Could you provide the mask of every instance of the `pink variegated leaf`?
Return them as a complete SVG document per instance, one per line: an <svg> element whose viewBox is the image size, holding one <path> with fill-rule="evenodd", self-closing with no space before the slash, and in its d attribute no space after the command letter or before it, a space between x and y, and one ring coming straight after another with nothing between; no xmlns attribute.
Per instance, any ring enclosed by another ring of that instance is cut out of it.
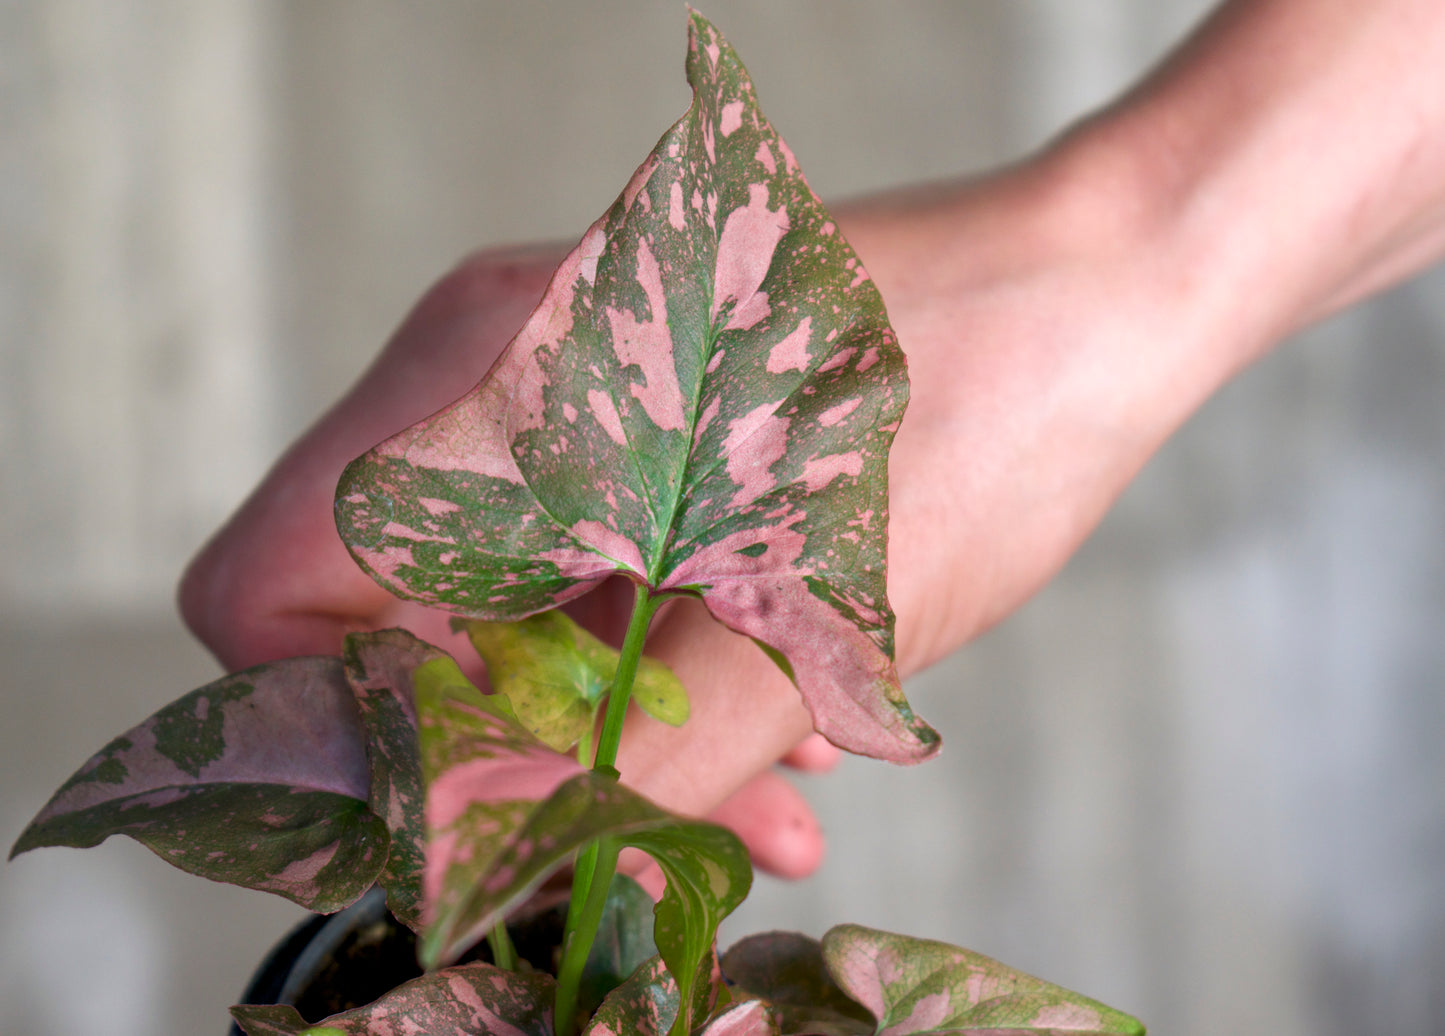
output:
<svg viewBox="0 0 1445 1036"><path fill-rule="evenodd" d="M608 994L583 1031L583 1036L666 1036L677 1016L679 999L676 984L660 957L654 957L636 970L632 976Z"/></svg>
<svg viewBox="0 0 1445 1036"><path fill-rule="evenodd" d="M1012 969L987 957L940 942L897 935L853 925L841 925L829 931L822 940L823 957L837 986L874 1015L877 1036L913 1036L917 1034L945 1033L963 1036L1021 1036L1026 1033L1055 1036L1143 1036L1145 1029L1139 1021L1093 1000Z"/></svg>
<svg viewBox="0 0 1445 1036"><path fill-rule="evenodd" d="M111 742L72 776L24 831L11 854L47 845L93 846L113 834L128 834L174 866L210 879L273 892L319 912L333 912L353 902L375 882L387 858L389 840L385 824L367 808L369 777L363 725L337 658L299 658L266 664L220 679L185 696Z"/></svg>
<svg viewBox="0 0 1445 1036"><path fill-rule="evenodd" d="M541 972L510 972L485 963L472 963L434 972L402 984L370 1005L349 1010L316 1022L308 1022L291 1006L237 1005L230 1013L247 1036L431 1036L553 1036L551 1014L554 979Z"/></svg>
<svg viewBox="0 0 1445 1036"><path fill-rule="evenodd" d="M780 1027L770 1006L759 1000L746 1000L732 1004L714 1016L697 1032L697 1036L779 1036Z"/></svg>
<svg viewBox="0 0 1445 1036"><path fill-rule="evenodd" d="M478 879L511 844L540 803L561 783L582 770L575 760L552 752L520 724L503 697L485 695L465 677L450 656L442 655L417 667L411 674L419 723L421 764L425 787L426 853L422 889L428 940L462 908Z"/></svg>
<svg viewBox="0 0 1445 1036"><path fill-rule="evenodd" d="M807 1033L811 1036L870 1036L876 1029L868 1011L841 991L828 972L818 940L794 932L770 932L750 936L732 945L722 957L719 965L735 997L755 997L769 1004L784 1036Z"/></svg>
<svg viewBox="0 0 1445 1036"><path fill-rule="evenodd" d="M658 591L698 593L718 620L767 646L794 677L820 731L845 749L899 761L918 761L936 750L938 736L909 710L892 663L894 617L886 596L887 454L908 396L905 361L873 283L756 103L753 87L736 55L714 27L694 13L687 70L694 104L660 141L614 204L559 267L538 309L478 387L446 409L380 445L348 467L337 490L337 526L356 559L383 585L400 595L475 618L511 620L554 607L618 572Z"/></svg>
<svg viewBox="0 0 1445 1036"><path fill-rule="evenodd" d="M688 1025L688 1019L679 1016L680 994L674 978L660 957L655 957L641 966L624 982L607 995L583 1032L583 1036L660 1036L679 1031L697 1036L777 1036L777 1029L766 1006L756 1001L730 1004L719 1010L715 1016L694 1028ZM701 1017L707 1010L706 1003L715 998L717 989L709 988L694 1014Z"/></svg>
<svg viewBox="0 0 1445 1036"><path fill-rule="evenodd" d="M391 837L391 850L378 883L386 890L388 910L401 922L419 934L422 927L422 887L426 841L424 812L425 794L412 673L427 662L448 657L445 652L398 628L348 636L343 653L346 677L355 696L366 732L370 776L368 798L370 808L386 825Z"/></svg>
<svg viewBox="0 0 1445 1036"><path fill-rule="evenodd" d="M646 852L659 864L668 885L655 910L654 937L658 951L676 980L687 1006L683 1022L692 1017L701 997L708 992L712 943L718 924L745 899L753 877L746 849L733 833L715 824L672 815L610 778L588 770L568 780L531 814L523 828L476 878L467 894L449 914L439 914L423 940L420 956L426 967L454 960L558 869L571 861L576 850L601 838Z"/></svg>

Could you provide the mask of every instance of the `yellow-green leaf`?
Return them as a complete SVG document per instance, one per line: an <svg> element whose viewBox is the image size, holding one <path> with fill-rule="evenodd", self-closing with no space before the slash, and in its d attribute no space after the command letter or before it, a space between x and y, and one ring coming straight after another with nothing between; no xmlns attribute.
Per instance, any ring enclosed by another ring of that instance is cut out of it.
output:
<svg viewBox="0 0 1445 1036"><path fill-rule="evenodd" d="M590 732L617 668L619 653L582 628L561 611L551 610L516 622L460 621L454 624L463 629L486 664L493 690L507 699L518 720L539 739L558 752L567 752ZM639 666L631 698L647 713L672 725L680 725L689 715L685 690L670 669L656 659L644 658Z"/></svg>

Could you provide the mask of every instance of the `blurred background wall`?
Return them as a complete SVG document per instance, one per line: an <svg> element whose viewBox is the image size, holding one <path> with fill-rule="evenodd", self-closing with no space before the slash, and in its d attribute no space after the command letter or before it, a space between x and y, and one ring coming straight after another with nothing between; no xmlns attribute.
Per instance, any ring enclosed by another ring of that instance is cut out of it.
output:
<svg viewBox="0 0 1445 1036"><path fill-rule="evenodd" d="M959 942L1137 1012L1161 1035L1268 1032L1276 1036L1445 1031L1445 277L1436 272L1305 335L1230 385L1159 455L1060 579L1008 623L913 683L911 698L945 735L945 755L920 771L858 761L807 785L832 839L824 872L798 887L764 881L730 932L789 926L816 934L843 919ZM426 285L476 246L579 235L685 104L683 6L310 0L307 4L210 0L0 2L0 800L0 834L8 844L53 788L109 737L218 671L173 617L171 589L186 559L249 489L278 450L344 389ZM829 3L711 0L706 9L747 60L766 108L825 199L984 168L1021 155L1140 74L1201 14L1201 0ZM254 962L299 912L284 903L178 874L120 839L97 850L35 852L0 869L0 1033L220 1033Z"/></svg>

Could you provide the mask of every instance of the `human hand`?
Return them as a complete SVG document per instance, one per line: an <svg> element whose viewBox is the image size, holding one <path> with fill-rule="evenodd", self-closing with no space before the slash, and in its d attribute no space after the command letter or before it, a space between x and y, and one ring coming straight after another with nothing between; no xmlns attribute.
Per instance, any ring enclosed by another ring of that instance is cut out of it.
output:
<svg viewBox="0 0 1445 1036"><path fill-rule="evenodd" d="M893 598L899 613L900 664L905 674L921 668L1015 605L1059 563L1103 504L1089 473L1066 465L1104 463L1072 427L1052 427L1069 378L1057 329L1083 334L1083 312L1064 313L1049 334L1037 328L1040 300L1056 294L1062 307L1075 297L1062 289L1093 267L1060 259L1061 237L1030 240L1021 233L1058 209L1044 183L1021 174L927 198L886 198L839 214L884 291L913 367L913 402L893 455ZM400 625L465 657L470 652L448 627L448 616L390 596L356 567L332 527L332 491L342 467L377 441L421 419L469 389L481 377L539 298L561 251L545 249L473 257L428 293L353 391L284 456L250 500L195 561L182 584L182 609L192 628L230 669L288 655L337 651L346 631ZM678 733L637 716L618 763L629 782L668 807L713 814L741 832L762 867L793 876L813 869L822 840L807 805L769 766L780 757L817 768L832 754L806 738L811 723L789 683L750 642L719 627L696 602L677 602L656 624L648 648L675 668L694 698L694 720ZM615 641L630 597L614 583L578 602L573 610L588 626ZM956 242L981 244L959 260Z"/></svg>
<svg viewBox="0 0 1445 1036"><path fill-rule="evenodd" d="M233 670L280 657L338 652L346 632L400 625L464 658L475 657L464 636L451 632L448 615L393 597L357 568L334 530L331 495L343 466L381 439L435 411L474 385L534 307L564 249L544 247L473 256L428 292L352 391L287 451L242 507L192 562L181 583L180 606L187 624L227 668ZM720 781L679 781L676 774L632 782L658 802L691 813L708 812L741 835L760 867L784 876L800 877L816 867L823 847L818 825L804 799L769 766L776 759L803 770L827 770L838 751L810 734L809 719L792 691L751 709L709 691L721 673L701 674L733 652L757 656L770 678L776 674L755 647L678 602L655 622L651 651L672 662L693 692L693 719L686 732L718 727L748 744L713 745L728 756ZM573 615L606 639L619 641L631 604L631 590L619 580L568 606ZM688 752L685 734L669 729L666 750ZM730 677L746 687L757 682L735 663ZM750 716L745 729L735 721L739 711Z"/></svg>

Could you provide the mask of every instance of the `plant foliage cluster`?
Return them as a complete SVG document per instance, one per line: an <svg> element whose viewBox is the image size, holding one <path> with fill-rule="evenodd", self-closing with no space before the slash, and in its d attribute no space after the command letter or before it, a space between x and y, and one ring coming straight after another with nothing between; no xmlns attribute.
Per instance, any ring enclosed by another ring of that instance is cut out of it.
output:
<svg viewBox="0 0 1445 1036"><path fill-rule="evenodd" d="M92 845L117 832L136 838L172 864L205 877L274 892L321 913L337 911L379 885L396 920L416 932L424 973L368 1006L309 1021L288 1006L240 1005L232 1013L249 1036L370 1033L685 1034L1139 1033L1138 1023L1102 1005L951 946L845 925L816 940L780 932L753 937L716 956L717 925L746 898L752 875L744 845L724 827L667 812L622 784L614 763L629 701L674 726L687 720L688 700L676 677L641 650L660 603L677 596L699 597L717 620L757 641L796 683L820 731L841 747L898 762L918 761L936 751L937 735L908 709L893 664L893 617L885 593L888 449L907 400L906 365L875 287L758 106L744 67L713 25L693 14L687 68L694 101L557 271L541 304L479 386L454 404L381 444L347 467L336 492L337 528L360 565L393 593L451 611L485 662L492 693L477 688L450 655L399 629L351 635L340 658L288 658L225 677L169 705L101 750L58 791L14 846ZM512 952L505 922L571 868L566 930L555 974L533 970ZM634 612L620 650L599 642L556 608L618 574L635 586ZM615 868L622 848L643 850L663 869L667 886L656 906ZM494 963L456 962L485 939Z"/></svg>

